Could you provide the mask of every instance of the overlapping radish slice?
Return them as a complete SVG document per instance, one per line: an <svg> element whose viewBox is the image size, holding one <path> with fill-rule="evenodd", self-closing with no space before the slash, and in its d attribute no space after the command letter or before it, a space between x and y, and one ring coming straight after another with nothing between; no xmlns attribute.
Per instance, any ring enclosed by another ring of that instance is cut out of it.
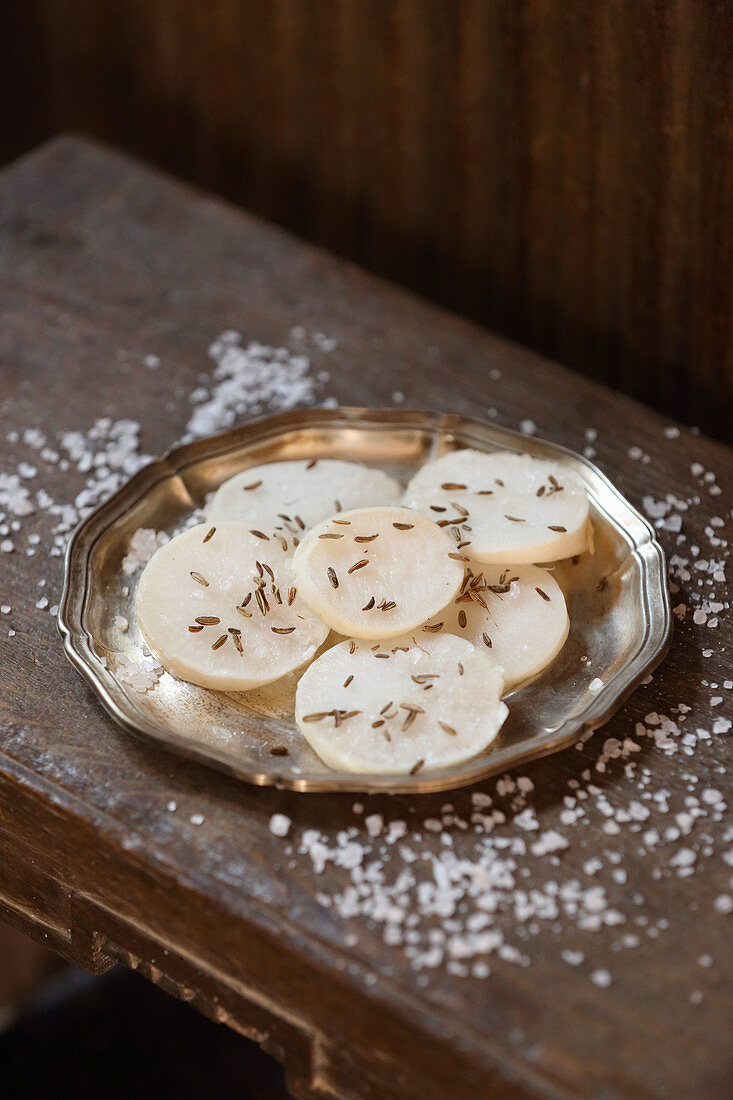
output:
<svg viewBox="0 0 733 1100"><path fill-rule="evenodd" d="M424 513L446 528L478 561L500 564L510 561L516 564L549 562L582 553L592 545L588 497L584 486L576 476L560 464L508 452L484 453L471 450L454 451L426 465L411 479L403 498L403 503Z"/></svg>
<svg viewBox="0 0 733 1100"><path fill-rule="evenodd" d="M276 680L311 659L328 634L328 628L299 595L293 576L290 556L274 538L252 532L246 523L232 522L198 525L178 535L156 552L142 573L136 596L137 621L144 639L167 670L179 677L207 688L227 691L244 690Z"/></svg>
<svg viewBox="0 0 733 1100"><path fill-rule="evenodd" d="M269 531L276 530L288 540L301 538L304 530L337 512L354 508L399 502L402 490L398 483L383 471L347 461L320 459L276 462L250 468L223 483L214 496L208 515L210 523L236 519L250 521L250 525Z"/></svg>
<svg viewBox="0 0 733 1100"><path fill-rule="evenodd" d="M556 657L566 640L569 628L569 620L563 592L551 573L534 565L496 566L471 561L467 567L464 581L456 598L421 628L423 632L452 633L488 650L504 671L506 691L536 675Z"/></svg>
<svg viewBox="0 0 733 1100"><path fill-rule="evenodd" d="M496 736L509 711L501 699L504 675L485 650L451 634L418 639L417 645L408 637L374 645L368 642L344 641L319 657L300 678L296 694L296 720L308 743L330 768L351 772L395 774L416 774L462 762L485 750Z"/></svg>
<svg viewBox="0 0 733 1100"><path fill-rule="evenodd" d="M314 527L299 545L292 560L299 591L311 607L331 628L344 635L359 638L385 638L394 637L416 628L455 596L463 579L465 561L448 534L420 513L402 508L377 507L343 512Z"/></svg>

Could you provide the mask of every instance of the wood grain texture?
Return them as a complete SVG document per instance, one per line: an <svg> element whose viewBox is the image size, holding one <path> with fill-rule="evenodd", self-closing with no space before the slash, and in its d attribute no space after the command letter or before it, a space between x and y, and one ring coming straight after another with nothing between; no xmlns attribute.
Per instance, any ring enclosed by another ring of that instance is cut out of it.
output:
<svg viewBox="0 0 733 1100"><path fill-rule="evenodd" d="M32 0L7 7L9 55L0 72L6 111L0 156L11 157L59 130L74 128L113 141L494 329L729 441L733 411L733 339L731 325L733 270L733 4L728 0L462 0L387 0L374 4L361 0L149 0L145 5L123 5L107 0Z"/></svg>
<svg viewBox="0 0 733 1100"><path fill-rule="evenodd" d="M88 968L101 971L119 957L212 1016L250 1035L286 1061L292 1092L301 1097L441 1098L512 1097L721 1097L730 1083L730 934L712 899L728 889L731 867L703 856L693 878L672 875L664 848L640 859L632 832L613 839L629 879L617 889L619 906L640 895L639 915L670 926L632 951L614 951L619 929L608 927L572 942L590 956L585 968L569 968L559 954L568 941L546 922L528 945L533 964L526 969L492 955L489 981L432 969L425 983L401 950L384 944L381 927L362 917L346 920L317 900L342 891L349 874L329 863L321 874L268 830L273 811L290 816L294 835L317 828L332 842L344 828L364 829L349 797L307 796L247 787L131 738L109 720L64 658L51 615L36 606L41 579L51 600L59 595L62 563L42 550L30 557L20 547L0 560L2 599L13 605L14 639L0 629L0 902L6 918ZM669 440L662 420L632 402L388 286L253 219L106 151L75 140L60 139L0 175L0 470L14 470L21 452L7 432L34 425L48 433L88 427L99 415L139 420L144 450L156 454L184 433L211 339L230 326L278 347L297 323L334 336L339 346L330 356L313 350L313 368L331 371L330 391L344 404L387 405L397 384L410 405L474 414L491 405L509 427L528 416L554 441L579 449L586 425L599 427L598 462L630 498L701 492L690 470L692 460L715 472L722 492L684 515L687 540L707 546L706 524L714 509L728 516L733 492L731 451L686 431ZM625 738L651 709L665 713L680 700L692 705L690 726L707 726L731 704L711 712L707 684L730 677L733 623L723 614L716 632L687 621L678 628L670 654L650 685L635 693L599 736ZM731 763L731 740L715 736L693 760L643 748L654 784L682 803L692 765L701 784L721 787ZM596 756L597 737L582 751L570 750L522 769L534 781L541 829L557 827L564 794ZM561 875L587 881L584 863L610 846L601 815L594 815L562 856ZM366 812L421 823L448 801L443 795L366 799ZM618 761L598 782L617 807L638 796L633 778ZM80 487L79 476L50 466L42 481L58 500L69 500ZM477 838L456 828L450 832L455 851L470 860ZM420 829L419 851L438 856L443 847L440 835ZM613 986L601 990L588 980L591 966L613 968ZM470 791L450 797L461 817L470 816ZM150 351L162 357L157 371L141 365ZM716 968L702 973L696 959L707 952ZM650 455L648 465L628 455L638 444ZM691 1008L689 994L704 987L704 1003ZM50 518L37 519L46 546ZM503 834L517 833L510 808Z"/></svg>

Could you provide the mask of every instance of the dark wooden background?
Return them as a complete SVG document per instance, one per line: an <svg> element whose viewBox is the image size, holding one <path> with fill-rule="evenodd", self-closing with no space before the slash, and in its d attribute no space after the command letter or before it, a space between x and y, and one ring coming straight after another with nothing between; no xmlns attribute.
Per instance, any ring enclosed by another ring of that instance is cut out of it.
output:
<svg viewBox="0 0 733 1100"><path fill-rule="evenodd" d="M8 160L51 134L71 127L110 140L584 372L729 440L733 407L732 292L733 282L733 2L729 0L147 0L3 0L5 61L0 65L0 158Z"/></svg>

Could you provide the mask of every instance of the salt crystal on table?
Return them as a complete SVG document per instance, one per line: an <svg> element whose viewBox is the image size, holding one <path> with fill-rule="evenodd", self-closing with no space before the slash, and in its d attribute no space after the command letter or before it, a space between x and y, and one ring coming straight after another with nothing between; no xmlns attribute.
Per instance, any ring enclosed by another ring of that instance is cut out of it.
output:
<svg viewBox="0 0 733 1100"><path fill-rule="evenodd" d="M198 826L202 825L205 819L203 814L199 813L195 813L190 816L190 820L191 824Z"/></svg>
<svg viewBox="0 0 733 1100"><path fill-rule="evenodd" d="M383 827L383 815L375 813L366 817L364 823L370 837L375 837L379 835Z"/></svg>
<svg viewBox="0 0 733 1100"><path fill-rule="evenodd" d="M600 988L608 988L612 983L612 977L609 971L601 968L593 971L590 976L592 982Z"/></svg>
<svg viewBox="0 0 733 1100"><path fill-rule="evenodd" d="M721 894L714 900L714 907L717 912L724 915L729 914L733 912L733 897L726 894Z"/></svg>
<svg viewBox="0 0 733 1100"><path fill-rule="evenodd" d="M592 680L588 686L588 690L595 692L599 691L604 685L604 681L597 677Z"/></svg>
<svg viewBox="0 0 733 1100"><path fill-rule="evenodd" d="M336 339L321 332L315 332L313 335L313 341L319 349L325 352L330 352L336 349L338 344Z"/></svg>
<svg viewBox="0 0 733 1100"><path fill-rule="evenodd" d="M285 837L289 831L292 822L290 818L281 813L275 813L270 817L269 828L271 833L276 836L281 837Z"/></svg>

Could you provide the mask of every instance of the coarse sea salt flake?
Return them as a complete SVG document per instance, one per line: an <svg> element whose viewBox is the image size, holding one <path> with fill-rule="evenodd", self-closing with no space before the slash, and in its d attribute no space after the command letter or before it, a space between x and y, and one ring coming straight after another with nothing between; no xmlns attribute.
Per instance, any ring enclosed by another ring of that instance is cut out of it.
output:
<svg viewBox="0 0 733 1100"><path fill-rule="evenodd" d="M552 853L566 848L570 845L567 839L555 830L550 829L541 835L531 846L532 853L536 855L543 855Z"/></svg>
<svg viewBox="0 0 733 1100"><path fill-rule="evenodd" d="M125 575L132 575L139 567L148 563L158 548L164 545L170 540L166 532L159 532L149 528L138 528L131 537L128 550L122 562L122 570Z"/></svg>
<svg viewBox="0 0 733 1100"><path fill-rule="evenodd" d="M139 663L125 655L116 655L117 666L114 670L114 674L119 681L128 685L142 694L155 687L163 673L163 669L157 665L153 658L145 657Z"/></svg>
<svg viewBox="0 0 733 1100"><path fill-rule="evenodd" d="M383 828L384 822L383 815L375 813L364 818L364 823L369 836L374 837L378 836L381 832Z"/></svg>
<svg viewBox="0 0 733 1100"><path fill-rule="evenodd" d="M287 835L292 823L289 817L281 813L275 813L270 817L269 828L271 833L276 836L283 837Z"/></svg>

